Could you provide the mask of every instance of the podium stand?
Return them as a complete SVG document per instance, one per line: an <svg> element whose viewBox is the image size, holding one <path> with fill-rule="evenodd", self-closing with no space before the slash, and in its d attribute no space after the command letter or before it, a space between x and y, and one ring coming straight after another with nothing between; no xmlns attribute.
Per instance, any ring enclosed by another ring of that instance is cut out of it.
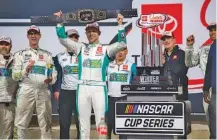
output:
<svg viewBox="0 0 217 140"><path fill-rule="evenodd" d="M189 134L191 131L191 123L190 119L191 109L190 101L178 101L177 96L183 95L182 86L178 85L168 84L165 80L162 84L161 82L155 83L143 84L139 84L135 82L131 85L122 85L121 90L123 94L127 94L127 100L120 102L116 102L115 112L115 127L114 132L119 135L123 138L128 139L172 139L176 136L183 136ZM144 81L143 76L138 76L136 81ZM164 79L162 75L157 78L160 79Z"/></svg>

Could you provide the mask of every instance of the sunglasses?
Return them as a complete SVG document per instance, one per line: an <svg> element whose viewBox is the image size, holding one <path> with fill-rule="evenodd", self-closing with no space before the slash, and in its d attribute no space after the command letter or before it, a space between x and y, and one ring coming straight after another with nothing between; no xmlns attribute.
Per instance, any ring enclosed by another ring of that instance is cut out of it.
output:
<svg viewBox="0 0 217 140"><path fill-rule="evenodd" d="M31 35L40 35L40 33L38 32L29 32L26 34Z"/></svg>
<svg viewBox="0 0 217 140"><path fill-rule="evenodd" d="M10 44L10 43L5 41L1 41L0 44L1 45L9 46Z"/></svg>
<svg viewBox="0 0 217 140"><path fill-rule="evenodd" d="M67 37L71 38L75 38L78 39L80 37L78 35L74 34L71 35Z"/></svg>

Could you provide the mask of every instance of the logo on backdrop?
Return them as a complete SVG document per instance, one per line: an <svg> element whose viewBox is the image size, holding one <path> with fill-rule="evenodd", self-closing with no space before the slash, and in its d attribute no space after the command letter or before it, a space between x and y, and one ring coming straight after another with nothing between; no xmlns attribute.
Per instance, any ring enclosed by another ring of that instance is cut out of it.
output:
<svg viewBox="0 0 217 140"><path fill-rule="evenodd" d="M147 33L151 34L159 39L161 36L163 32L168 31L173 32L176 38L176 43L178 44L182 44L182 35L183 31L182 20L182 4L143 4L142 6L141 4L142 14L138 20L137 21L137 26L141 28L143 33Z"/></svg>
<svg viewBox="0 0 217 140"><path fill-rule="evenodd" d="M137 21L136 25L141 28L150 28L158 26L163 24L167 21L168 17L166 14L160 14L162 13L155 14L157 13L151 13L153 14L145 15L141 15L139 19Z"/></svg>

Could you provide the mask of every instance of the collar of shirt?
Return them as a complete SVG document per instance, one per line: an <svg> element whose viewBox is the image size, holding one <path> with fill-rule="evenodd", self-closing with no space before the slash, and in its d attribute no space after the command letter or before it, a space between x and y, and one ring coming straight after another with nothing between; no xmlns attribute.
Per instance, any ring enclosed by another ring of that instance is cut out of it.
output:
<svg viewBox="0 0 217 140"><path fill-rule="evenodd" d="M126 64L127 64L128 60L126 58L121 65ZM116 60L114 60L113 63L114 65L118 65L116 62Z"/></svg>
<svg viewBox="0 0 217 140"><path fill-rule="evenodd" d="M172 53L169 55L167 50L165 49L164 53L167 59L169 59L169 58L172 54L178 50L179 50L179 46L177 45L172 49Z"/></svg>

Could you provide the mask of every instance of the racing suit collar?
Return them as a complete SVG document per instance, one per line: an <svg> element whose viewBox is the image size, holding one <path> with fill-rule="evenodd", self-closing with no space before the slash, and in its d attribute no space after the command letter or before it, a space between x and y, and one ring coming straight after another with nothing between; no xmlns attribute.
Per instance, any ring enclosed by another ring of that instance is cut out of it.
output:
<svg viewBox="0 0 217 140"><path fill-rule="evenodd" d="M36 53L40 50L39 46L37 49L34 49L30 47L30 51L31 50Z"/></svg>
<svg viewBox="0 0 217 140"><path fill-rule="evenodd" d="M75 54L76 53L66 51L66 54L69 56L74 56Z"/></svg>
<svg viewBox="0 0 217 140"><path fill-rule="evenodd" d="M126 64L127 64L128 60L126 58L121 65ZM116 60L114 60L113 63L115 65L117 65Z"/></svg>
<svg viewBox="0 0 217 140"><path fill-rule="evenodd" d="M99 41L95 43L90 43L90 46L95 46L102 43L99 42Z"/></svg>
<svg viewBox="0 0 217 140"><path fill-rule="evenodd" d="M11 52L8 56L10 58L6 59L4 55L3 57L6 61L6 68L11 65L13 61L13 56Z"/></svg>

